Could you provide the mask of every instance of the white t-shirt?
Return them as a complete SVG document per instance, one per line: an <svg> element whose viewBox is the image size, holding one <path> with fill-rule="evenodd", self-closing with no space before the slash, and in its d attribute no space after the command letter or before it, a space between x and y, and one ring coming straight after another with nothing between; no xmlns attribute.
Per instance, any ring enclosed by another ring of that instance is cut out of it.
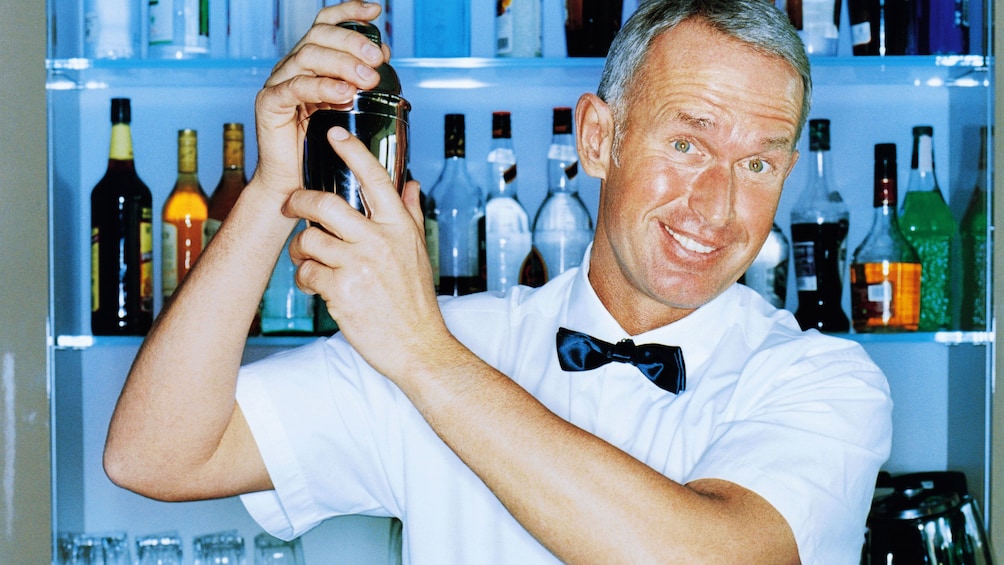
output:
<svg viewBox="0 0 1004 565"><path fill-rule="evenodd" d="M855 342L800 330L791 313L773 308L750 289L737 284L681 321L640 335L628 336L603 307L586 278L589 261L538 289L516 288L503 297L487 293L442 301L448 328L471 350L525 388L557 415L608 441L680 484L704 477L729 480L759 493L785 517L794 532L803 564L857 564L876 474L890 452L892 405L885 377ZM265 530L281 538L297 537L331 516L351 514L401 517L404 525L404 561L411 564L486 563L511 564L557 563L557 559L532 538L483 484L436 435L397 387L368 366L339 335L243 367L236 393L276 489L242 496L246 508ZM637 343L661 343L683 347L687 390L676 396L655 386L632 364L612 363L591 371L567 373L559 368L554 337L560 325L613 343L630 336Z"/></svg>

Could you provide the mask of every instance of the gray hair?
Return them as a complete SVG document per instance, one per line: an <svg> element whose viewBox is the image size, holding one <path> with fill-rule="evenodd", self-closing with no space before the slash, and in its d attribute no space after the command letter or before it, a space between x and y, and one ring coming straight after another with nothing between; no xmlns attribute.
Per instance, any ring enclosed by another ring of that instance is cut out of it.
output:
<svg viewBox="0 0 1004 565"><path fill-rule="evenodd" d="M618 131L625 117L629 86L643 63L653 40L685 20L696 18L718 31L748 45L756 51L786 60L800 76L803 84L803 98L796 136L792 143L797 142L809 114L812 92L810 64L803 45L786 14L774 6L772 0L643 0L636 12L627 20L611 45L596 94L609 105ZM616 147L620 135L615 135L615 159L617 154Z"/></svg>

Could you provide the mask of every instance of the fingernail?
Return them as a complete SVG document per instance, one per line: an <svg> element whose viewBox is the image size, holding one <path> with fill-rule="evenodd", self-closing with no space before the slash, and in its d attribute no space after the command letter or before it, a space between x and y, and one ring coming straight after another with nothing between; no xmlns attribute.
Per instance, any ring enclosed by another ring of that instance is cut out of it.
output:
<svg viewBox="0 0 1004 565"><path fill-rule="evenodd" d="M381 61L383 55L381 50L376 45L369 41L362 49L362 53L365 59L372 61Z"/></svg>
<svg viewBox="0 0 1004 565"><path fill-rule="evenodd" d="M363 65L357 65L357 73L362 79L367 80L374 78L378 75L375 70L367 66Z"/></svg>
<svg viewBox="0 0 1004 565"><path fill-rule="evenodd" d="M329 130L328 134L330 138L336 141L340 141L348 139L349 135L348 131L342 127L338 126L334 126Z"/></svg>

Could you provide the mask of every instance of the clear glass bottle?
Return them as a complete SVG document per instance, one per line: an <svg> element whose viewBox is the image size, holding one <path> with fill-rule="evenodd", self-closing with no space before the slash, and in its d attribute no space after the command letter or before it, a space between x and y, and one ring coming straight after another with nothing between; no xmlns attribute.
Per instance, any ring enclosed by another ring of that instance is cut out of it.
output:
<svg viewBox="0 0 1004 565"><path fill-rule="evenodd" d="M305 221L300 220L284 245L264 293L261 305L261 331L263 335L307 335L315 332L314 313L314 297L303 292L295 283L295 268L289 256L288 247L290 240L306 227Z"/></svg>
<svg viewBox="0 0 1004 565"><path fill-rule="evenodd" d="M497 57L520 57L524 58L541 57L542 53L542 5L541 0L496 0L497 7L495 20L496 53Z"/></svg>
<svg viewBox="0 0 1004 565"><path fill-rule="evenodd" d="M148 56L152 58L182 59L208 57L209 53L209 0L149 0L147 37L148 47Z"/></svg>
<svg viewBox="0 0 1004 565"><path fill-rule="evenodd" d="M850 271L850 279L853 327L856 332L883 332L916 331L919 323L920 307L921 265L918 255L900 231L896 209L897 193L896 145L891 143L875 144L874 193L874 210L873 223L868 234L854 253Z"/></svg>
<svg viewBox="0 0 1004 565"><path fill-rule="evenodd" d="M790 243L779 226L774 222L771 229L757 256L741 278L740 282L754 289L776 308L784 308L787 296L787 276L790 257Z"/></svg>
<svg viewBox="0 0 1004 565"><path fill-rule="evenodd" d="M532 237L528 214L518 200L517 179L517 162L511 135L511 113L501 111L493 113L491 147L487 158L488 174L488 197L485 208L486 231L485 235L487 290L504 292L519 283L520 270L532 247Z"/></svg>
<svg viewBox="0 0 1004 565"><path fill-rule="evenodd" d="M485 275L482 265L484 203L481 190L470 177L467 166L465 143L465 118L463 114L447 114L445 118L444 161L443 169L430 194L435 206L435 212L439 233L439 257L440 265L439 294L457 296L485 290Z"/></svg>
<svg viewBox="0 0 1004 565"><path fill-rule="evenodd" d="M933 149L933 126L915 126L913 130L913 144L910 177L900 216L900 224L902 232L919 256L922 266L919 331L936 331L949 329L952 325L951 282L951 245L957 231L957 224L940 190L936 177Z"/></svg>
<svg viewBox="0 0 1004 565"><path fill-rule="evenodd" d="M578 156L572 131L572 112L570 107L558 107L553 109L552 140L548 153L548 193L535 216L533 231L533 246L543 262L545 280L551 279L563 272L581 264L585 251L593 238L593 226L590 214L578 194Z"/></svg>
<svg viewBox="0 0 1004 565"><path fill-rule="evenodd" d="M988 297L989 291L987 275L988 257L988 220L987 193L985 187L987 173L986 169L987 157L987 128L983 125L980 129L980 149L978 159L978 172L976 182L960 225L962 268L962 293L960 315L960 325L963 330L985 331L988 327Z"/></svg>
<svg viewBox="0 0 1004 565"><path fill-rule="evenodd" d="M830 136L830 119L814 119L809 122L810 171L807 184L793 208L790 216L796 287L798 294L798 308L794 315L803 329L814 328L824 332L848 332L851 322L841 307L846 251L846 238L849 228L849 210L836 188L832 175Z"/></svg>
<svg viewBox="0 0 1004 565"><path fill-rule="evenodd" d="M131 130L131 104L129 98L113 98L111 102L111 138L108 164L105 174L92 190L90 197L91 230L91 330L93 335L145 335L151 326L153 317L153 252L152 197L150 190L137 174L134 163Z"/></svg>
<svg viewBox="0 0 1004 565"><path fill-rule="evenodd" d="M839 29L841 9L841 0L787 0L786 9L790 20L797 30L808 54L816 56L836 56L838 49Z"/></svg>
<svg viewBox="0 0 1004 565"><path fill-rule="evenodd" d="M191 129L184 129L178 131L178 172L176 182L163 207L162 218L162 294L165 300L169 299L173 293L195 263L203 248L203 227L208 215L208 200L198 179L197 132Z"/></svg>

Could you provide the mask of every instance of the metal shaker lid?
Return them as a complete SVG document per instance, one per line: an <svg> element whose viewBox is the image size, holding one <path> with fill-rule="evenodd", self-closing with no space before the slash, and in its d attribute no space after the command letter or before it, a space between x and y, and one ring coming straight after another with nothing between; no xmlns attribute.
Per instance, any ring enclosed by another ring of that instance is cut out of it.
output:
<svg viewBox="0 0 1004 565"><path fill-rule="evenodd" d="M383 63L376 69L380 77L380 82L372 91L400 95L402 91L400 80L395 70L388 63ZM336 24L341 27L359 32L366 36L375 44L379 46L382 45L380 32L378 28L369 22L357 21L347 21Z"/></svg>
<svg viewBox="0 0 1004 565"><path fill-rule="evenodd" d="M960 495L955 492L940 490L934 490L922 488L907 488L897 489L892 493L876 499L873 503L869 520L905 520L924 519L947 513L959 507L962 501Z"/></svg>

